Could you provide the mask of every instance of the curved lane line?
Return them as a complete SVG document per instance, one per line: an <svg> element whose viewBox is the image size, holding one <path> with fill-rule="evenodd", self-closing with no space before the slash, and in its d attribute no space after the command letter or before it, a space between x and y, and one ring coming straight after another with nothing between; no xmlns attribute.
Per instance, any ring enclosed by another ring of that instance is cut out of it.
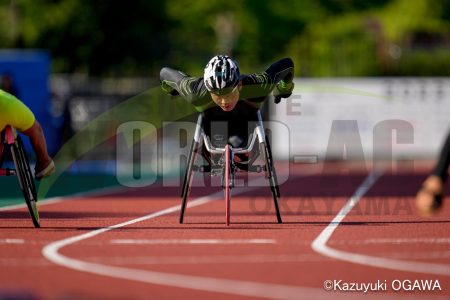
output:
<svg viewBox="0 0 450 300"><path fill-rule="evenodd" d="M123 186L114 186L112 187L106 187L95 189L90 190L69 195L65 196L58 196L42 199L38 201L38 207L42 206L61 202L65 201L78 199L81 197L92 196L90 197L104 195L122 191L125 190ZM22 209L27 207L26 203L21 203L19 204L14 204L0 207L0 211L6 211L18 209Z"/></svg>
<svg viewBox="0 0 450 300"><path fill-rule="evenodd" d="M67 246L96 236L109 231L172 213L180 210L180 206L178 205L142 217L108 227L103 228L88 232L84 234L53 242L45 246L42 251L43 255L49 260L54 263L68 268L100 275L160 285L199 290L203 291L216 292L245 296L249 296L273 299L299 299L299 297L330 300L329 294L319 289L290 286L285 285L223 279L219 279L206 277L176 274L134 269L98 264L67 257L59 253L60 249ZM189 207L193 207L202 205L220 197L223 192L221 191L214 194L194 200L189 202Z"/></svg>
<svg viewBox="0 0 450 300"><path fill-rule="evenodd" d="M142 217L118 224L88 232L80 235L53 242L45 246L42 250L43 257L56 264L71 269L104 276L160 285L197 290L216 293L222 293L243 296L256 297L270 299L281 299L292 300L307 299L328 300L336 298L336 294L328 292L318 288L305 287L277 284L216 278L168 273L119 267L84 261L62 255L59 251L64 247L96 236L109 231L172 213L180 210L180 204ZM193 200L189 202L188 207L196 207L207 203L223 195L221 191L214 194ZM386 295L377 296L365 294L363 298L370 299L419 299L414 297L409 297ZM346 299L355 300L360 300L361 296L359 295L346 294ZM235 194L239 194L251 189L239 189Z"/></svg>
<svg viewBox="0 0 450 300"><path fill-rule="evenodd" d="M334 218L331 222L312 243L311 246L313 250L325 256L357 264L381 268L404 271L411 272L450 276L450 265L399 260L366 255L350 252L340 250L329 247L327 244L333 233L346 216L360 200L364 195L375 183L382 174L383 173L372 172L365 180Z"/></svg>

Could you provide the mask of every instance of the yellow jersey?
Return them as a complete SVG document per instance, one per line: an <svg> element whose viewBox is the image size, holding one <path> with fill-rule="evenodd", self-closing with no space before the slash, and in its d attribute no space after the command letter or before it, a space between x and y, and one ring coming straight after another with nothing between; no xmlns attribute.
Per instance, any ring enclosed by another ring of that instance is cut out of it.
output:
<svg viewBox="0 0 450 300"><path fill-rule="evenodd" d="M0 132L8 125L13 127L20 131L24 131L32 127L35 121L34 115L28 107L22 102L14 96L0 89Z"/></svg>

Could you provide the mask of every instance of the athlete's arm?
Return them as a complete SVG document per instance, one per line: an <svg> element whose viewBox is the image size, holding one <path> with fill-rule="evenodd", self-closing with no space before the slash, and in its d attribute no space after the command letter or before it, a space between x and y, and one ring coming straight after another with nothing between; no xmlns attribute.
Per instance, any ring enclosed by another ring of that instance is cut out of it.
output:
<svg viewBox="0 0 450 300"><path fill-rule="evenodd" d="M247 75L243 80L245 91L243 92L244 98L252 102L257 102L259 103L265 100L266 96L273 92L274 97L288 97L291 95L294 85L292 81L293 77L294 67L293 61L289 58L284 58L270 65L264 72Z"/></svg>
<svg viewBox="0 0 450 300"><path fill-rule="evenodd" d="M207 91L204 85L203 78L192 77L178 70L173 69L168 67L161 68L160 74L161 88L167 93L174 95L180 95L188 101L195 105L198 100L203 98L208 95Z"/></svg>

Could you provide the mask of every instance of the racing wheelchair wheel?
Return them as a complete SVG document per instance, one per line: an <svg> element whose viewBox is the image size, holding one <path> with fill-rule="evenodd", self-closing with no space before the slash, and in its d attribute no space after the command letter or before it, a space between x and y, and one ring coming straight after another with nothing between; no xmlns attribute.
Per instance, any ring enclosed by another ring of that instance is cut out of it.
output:
<svg viewBox="0 0 450 300"><path fill-rule="evenodd" d="M277 177L276 170L274 166L273 158L271 148L271 146L269 142L268 136L266 134L265 138L267 150L267 156L269 161L272 174L271 178L273 178L273 186L274 186L277 197L280 198L280 191L278 182Z"/></svg>
<svg viewBox="0 0 450 300"><path fill-rule="evenodd" d="M184 215L185 210L187 202L187 198L189 194L192 179L193 175L194 167L195 160L199 146L199 143L194 140L193 140L190 151L185 174L183 184L181 198L182 196L182 201L180 213L179 222L180 224L183 223Z"/></svg>
<svg viewBox="0 0 450 300"><path fill-rule="evenodd" d="M11 151L17 174L20 186L28 208L31 217L34 225L38 229L40 226L40 222L38 209L37 204L37 194L34 179L30 167L27 155L26 155L21 137L18 134L13 145L11 145Z"/></svg>
<svg viewBox="0 0 450 300"><path fill-rule="evenodd" d="M275 209L278 223L282 223L281 213L280 212L278 202L278 198L280 197L280 193L276 174L275 169L273 164L273 160L269 141L267 135L265 138L265 142L260 143L261 147L261 153L263 154L265 163L266 173L266 177L269 181L272 194L274 202Z"/></svg>

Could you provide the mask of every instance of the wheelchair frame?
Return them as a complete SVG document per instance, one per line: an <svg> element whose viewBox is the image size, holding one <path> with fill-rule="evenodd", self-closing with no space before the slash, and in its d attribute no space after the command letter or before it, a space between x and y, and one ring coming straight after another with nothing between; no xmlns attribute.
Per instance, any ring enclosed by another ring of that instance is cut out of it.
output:
<svg viewBox="0 0 450 300"><path fill-rule="evenodd" d="M242 166L237 167L234 161L234 154L249 154L258 142L260 152L249 160L244 170L250 172L260 172L264 169L266 179L268 179L273 198L278 223L282 223L281 213L279 209L278 200L281 197L269 141L264 129L260 111L257 111L258 120L251 139L246 148L234 148L228 143L224 148L214 147L209 138L203 131L203 118L201 114L199 115L193 140L191 146L186 170L183 183L181 196L182 200L179 222L183 223L185 210L193 179L193 173L197 171L204 172L212 172L214 166L210 162L209 166L196 166L197 155L201 154L203 142L207 151L212 154L221 154L225 158L220 161L226 161L222 167L222 187L224 190L226 206L226 224L229 225L231 212L230 207L231 190L234 186L234 179L237 168L242 169ZM254 165L254 163L261 154L263 156L264 164L263 166Z"/></svg>

